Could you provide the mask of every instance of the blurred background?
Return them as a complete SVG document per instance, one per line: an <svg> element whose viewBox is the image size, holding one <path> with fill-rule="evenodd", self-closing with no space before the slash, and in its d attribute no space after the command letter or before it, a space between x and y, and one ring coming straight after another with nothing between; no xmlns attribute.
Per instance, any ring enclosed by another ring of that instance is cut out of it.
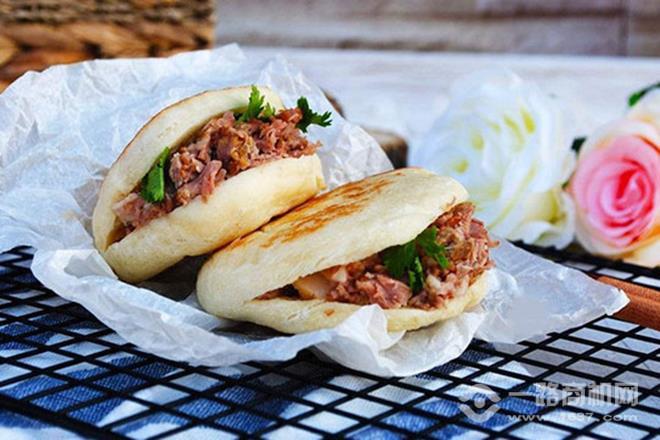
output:
<svg viewBox="0 0 660 440"><path fill-rule="evenodd" d="M619 56L660 56L660 0L401 0L188 0L0 0L0 88L4 88L14 79L29 70L40 70L52 64L69 63L91 58L160 56L234 42L244 45L392 50L614 55Z"/></svg>
<svg viewBox="0 0 660 440"><path fill-rule="evenodd" d="M310 47L397 49L437 51L459 51L653 56L660 55L660 0L363 0L359 1L343 0L328 1L320 0L223 0L218 3L218 25L216 35L218 42L238 41L244 44Z"/></svg>

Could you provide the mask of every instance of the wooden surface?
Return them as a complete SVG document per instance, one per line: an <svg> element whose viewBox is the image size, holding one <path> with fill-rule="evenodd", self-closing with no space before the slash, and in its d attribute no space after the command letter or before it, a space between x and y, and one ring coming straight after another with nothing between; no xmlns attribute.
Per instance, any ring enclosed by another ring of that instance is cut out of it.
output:
<svg viewBox="0 0 660 440"><path fill-rule="evenodd" d="M279 46L457 51L573 54L660 56L660 0L365 0L250 0L217 0L218 20L215 37L221 44L236 41L242 44Z"/></svg>

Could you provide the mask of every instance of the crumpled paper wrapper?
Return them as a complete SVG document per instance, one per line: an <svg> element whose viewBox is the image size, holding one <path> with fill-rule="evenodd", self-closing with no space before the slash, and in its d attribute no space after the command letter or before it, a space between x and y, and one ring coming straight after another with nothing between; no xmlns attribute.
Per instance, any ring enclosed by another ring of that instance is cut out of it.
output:
<svg viewBox="0 0 660 440"><path fill-rule="evenodd" d="M137 287L119 281L92 244L91 215L103 177L119 153L148 118L170 103L204 90L257 83L270 85L289 106L301 95L307 96L313 109L333 110L321 91L304 77L300 70L278 57L264 63L248 60L235 44L217 49L183 54L166 59L104 60L54 67L40 74L29 73L10 86L0 99L0 252L22 244L36 248L31 270L38 280L64 298L81 304L124 338L145 350L165 358L218 367L252 360L275 361L292 358L302 349L311 348L345 366L388 377L416 374L460 356L475 335L487 341L511 343L545 333L564 330L621 309L628 301L623 292L593 281L580 272L554 264L504 242L493 254L498 268L491 273L492 288L482 304L456 318L417 331L387 333L384 313L376 306L365 306L336 328L287 337L259 327L218 319L201 310L193 294L195 269L201 260L190 261ZM389 169L390 164L374 140L361 129L333 113L333 125L327 129L311 128L309 136L324 143L320 153L329 187Z"/></svg>

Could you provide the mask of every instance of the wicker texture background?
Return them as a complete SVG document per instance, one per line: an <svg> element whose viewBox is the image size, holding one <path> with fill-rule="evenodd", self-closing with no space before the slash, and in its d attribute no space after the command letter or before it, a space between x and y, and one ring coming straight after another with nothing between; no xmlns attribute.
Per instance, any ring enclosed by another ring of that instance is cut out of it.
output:
<svg viewBox="0 0 660 440"><path fill-rule="evenodd" d="M64 1L42 0L0 0L0 85L4 85L29 70L40 70L52 64L70 63L86 59L104 57L126 57L165 56L182 51L208 47L212 46L214 27L214 4L212 0L193 0L189 1L161 0L104 1L100 0Z"/></svg>

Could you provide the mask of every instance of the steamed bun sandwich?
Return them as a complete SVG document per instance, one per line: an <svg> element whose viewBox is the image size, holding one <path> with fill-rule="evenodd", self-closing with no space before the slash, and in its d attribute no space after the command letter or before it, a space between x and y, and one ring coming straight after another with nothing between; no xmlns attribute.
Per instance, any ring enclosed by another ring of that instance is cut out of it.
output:
<svg viewBox="0 0 660 440"><path fill-rule="evenodd" d="M467 201L467 191L456 181L421 169L407 168L393 171L348 184L312 199L257 231L237 240L214 254L201 269L197 283L198 300L205 310L220 317L256 323L287 333L298 333L336 326L363 305L378 304L387 315L389 331L412 330L456 316L480 301L488 290L487 271L493 266L488 250L497 244L489 236L482 222L473 218L474 206Z"/></svg>
<svg viewBox="0 0 660 440"><path fill-rule="evenodd" d="M318 114L311 110L306 99L301 97L294 108L285 108L277 95L268 88L252 86L209 91L187 98L164 109L142 127L112 166L103 182L93 216L93 230L96 246L119 277L130 282L142 281L173 265L185 257L205 254L257 228L308 199L325 187L320 161L315 152L321 143L311 141L304 136L309 125L329 126L331 113Z"/></svg>

